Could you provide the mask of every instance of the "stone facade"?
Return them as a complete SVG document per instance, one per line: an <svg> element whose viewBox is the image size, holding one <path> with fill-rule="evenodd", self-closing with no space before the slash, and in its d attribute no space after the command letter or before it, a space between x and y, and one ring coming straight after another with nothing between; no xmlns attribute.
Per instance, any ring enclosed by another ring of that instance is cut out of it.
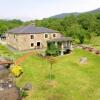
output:
<svg viewBox="0 0 100 100"><path fill-rule="evenodd" d="M38 33L34 34L36 33L32 34L28 34L27 32L27 34L21 33L23 34L19 33L21 34L16 34L12 33L14 34L7 33L6 35L7 39L5 40L7 40L7 44L20 51L27 50L42 49L46 49L47 47L47 41L53 39L60 38L61 36L61 34L59 33Z"/></svg>

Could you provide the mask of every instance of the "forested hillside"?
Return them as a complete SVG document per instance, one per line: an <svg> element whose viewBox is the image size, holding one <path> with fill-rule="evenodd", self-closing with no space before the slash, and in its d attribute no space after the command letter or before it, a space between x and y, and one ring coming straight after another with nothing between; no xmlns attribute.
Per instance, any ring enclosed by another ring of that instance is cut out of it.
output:
<svg viewBox="0 0 100 100"><path fill-rule="evenodd" d="M37 26L41 26L49 28L56 30L57 30L63 34L65 36L70 36L74 38L74 39L79 41L79 43L84 43L86 39L87 40L90 41L92 37L99 36L100 36L100 13L84 13L77 16L75 15L66 16L66 17L61 19L55 18L49 18L41 20L36 20L35 22Z"/></svg>
<svg viewBox="0 0 100 100"><path fill-rule="evenodd" d="M73 12L71 13L63 13L56 15L50 17L53 18L64 18L66 16L72 15L70 14L76 15L83 14L78 12ZM97 9L85 12L86 13L96 13L100 12L100 8ZM84 12L83 11L83 13L84 13Z"/></svg>
<svg viewBox="0 0 100 100"><path fill-rule="evenodd" d="M20 20L19 20L13 19L15 20L0 20L0 35L3 34L8 30L19 26L23 24L24 23Z"/></svg>
<svg viewBox="0 0 100 100"><path fill-rule="evenodd" d="M87 41L89 42L90 41L92 37L99 36L100 36L100 14L99 12L97 13L85 13L77 15L72 15L74 14L65 17L65 18L60 19L58 18L49 18L41 20L36 20L35 22L36 26L40 26L50 28L56 30L57 30L62 34L65 36L70 36L74 38L74 39L80 43L83 43ZM0 35L4 33L8 30L22 25L32 24L35 21L23 22L20 20L16 20L16 19L14 20L0 20Z"/></svg>

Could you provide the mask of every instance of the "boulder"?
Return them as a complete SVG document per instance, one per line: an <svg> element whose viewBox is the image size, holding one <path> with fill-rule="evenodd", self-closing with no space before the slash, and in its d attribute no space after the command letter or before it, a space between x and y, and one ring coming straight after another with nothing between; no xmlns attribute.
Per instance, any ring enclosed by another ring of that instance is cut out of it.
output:
<svg viewBox="0 0 100 100"><path fill-rule="evenodd" d="M30 83L26 83L23 88L23 90L27 90L27 91L32 89L32 84Z"/></svg>
<svg viewBox="0 0 100 100"><path fill-rule="evenodd" d="M81 57L80 59L80 63L83 64L87 63L88 60L87 57Z"/></svg>
<svg viewBox="0 0 100 100"><path fill-rule="evenodd" d="M95 53L98 55L100 55L100 50L97 50Z"/></svg>

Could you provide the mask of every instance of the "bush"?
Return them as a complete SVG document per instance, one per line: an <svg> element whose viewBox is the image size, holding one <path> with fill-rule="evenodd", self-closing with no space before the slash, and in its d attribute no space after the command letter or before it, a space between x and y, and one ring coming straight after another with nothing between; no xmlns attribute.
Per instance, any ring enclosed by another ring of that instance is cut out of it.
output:
<svg viewBox="0 0 100 100"><path fill-rule="evenodd" d="M49 42L48 47L46 51L46 55L51 56L58 56L60 52L59 48L57 47L56 47L54 43L50 43Z"/></svg>
<svg viewBox="0 0 100 100"><path fill-rule="evenodd" d="M20 95L23 99L24 98L28 96L27 92L23 90L20 91Z"/></svg>
<svg viewBox="0 0 100 100"><path fill-rule="evenodd" d="M17 66L19 65L15 66L11 68L11 72L15 77L19 77L23 72L22 68L20 67L22 66Z"/></svg>

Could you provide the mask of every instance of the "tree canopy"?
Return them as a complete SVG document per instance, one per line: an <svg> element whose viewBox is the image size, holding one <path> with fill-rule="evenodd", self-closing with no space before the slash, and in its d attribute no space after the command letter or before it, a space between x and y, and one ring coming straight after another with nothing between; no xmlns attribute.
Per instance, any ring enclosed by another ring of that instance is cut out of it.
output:
<svg viewBox="0 0 100 100"><path fill-rule="evenodd" d="M14 20L0 20L0 35L5 33L7 30L17 27L24 24L23 23L21 20L12 19Z"/></svg>
<svg viewBox="0 0 100 100"><path fill-rule="evenodd" d="M70 36L79 41L79 43L84 43L85 40L89 40L93 37L91 36L100 36L100 13L82 13L84 14L74 15L66 16L66 17L61 19L57 18L49 18L41 20L37 20L35 21L36 25L36 26L40 26L50 28L58 31L65 36Z"/></svg>

